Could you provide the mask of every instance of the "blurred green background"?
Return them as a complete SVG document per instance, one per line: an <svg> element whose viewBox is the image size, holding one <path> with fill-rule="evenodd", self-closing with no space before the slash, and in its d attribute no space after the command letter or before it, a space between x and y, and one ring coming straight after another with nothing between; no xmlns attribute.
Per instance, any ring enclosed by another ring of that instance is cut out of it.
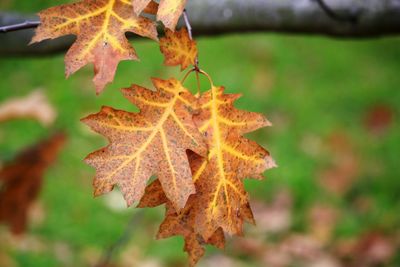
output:
<svg viewBox="0 0 400 267"><path fill-rule="evenodd" d="M198 38L200 66L212 76L215 84L224 85L229 93L242 93L243 97L236 103L238 108L264 113L274 125L251 134L249 138L256 140L271 152L279 167L266 173L267 179L260 181L248 180L245 185L257 207L254 215L267 223L248 227L248 239L237 237L227 239L229 244L225 251L209 249L202 266L226 266L277 266L252 250L246 251L243 247L246 242L257 243L260 248L267 250L295 234L319 240L320 250L345 266L357 266L353 258L339 253L342 243L349 240L361 246L369 240L380 240L389 255L369 266L400 266L400 179L399 165L400 137L400 38L354 41L344 41L320 37L265 34L244 34L231 36ZM121 94L119 89L134 83L151 87L150 77L166 78L183 76L179 69L162 66L163 59L156 42L141 40L133 43L142 61L120 62L114 83L97 97L91 81L93 74L92 66L86 67L65 80L63 54L37 58L0 58L0 103L12 97L24 96L36 89L42 89L58 112L57 121L49 128L45 128L35 121L17 120L0 124L0 161L6 162L12 159L18 151L58 129L66 131L70 139L55 165L46 173L45 182L39 199L42 221L30 225L25 237L26 246L2 246L15 266L93 266L101 257L104 250L117 240L137 211L133 208L125 209L118 193L93 199L91 183L95 172L81 161L87 154L105 145L107 140L89 131L79 120L86 115L97 112L104 105L131 111L136 110ZM116 254L114 261L117 266L185 266L186 256L182 250L183 242L179 237L155 242L154 237L163 214L163 207L145 211L137 219L129 240ZM64 1L9 1L0 2L0 9L32 13ZM268 228L268 223L277 218L270 214L273 207L277 213L284 211L291 216L276 224L287 226L276 231ZM318 213L318 208L336 215L324 221ZM281 207L276 199L283 191L287 202ZM195 90L195 77L190 77L185 84ZM310 266L302 259L288 266ZM203 91L207 89L207 80L202 80Z"/></svg>

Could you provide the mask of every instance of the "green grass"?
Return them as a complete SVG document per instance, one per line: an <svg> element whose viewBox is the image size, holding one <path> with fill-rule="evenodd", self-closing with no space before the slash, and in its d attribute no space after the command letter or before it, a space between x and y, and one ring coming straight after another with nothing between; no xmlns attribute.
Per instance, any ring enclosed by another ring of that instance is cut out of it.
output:
<svg viewBox="0 0 400 267"><path fill-rule="evenodd" d="M348 236L357 235L368 229L382 229L390 234L400 226L399 210L400 206L399 197L400 187L398 166L400 145L400 126L398 119L400 112L400 39L394 38L366 41L343 41L314 37L293 37L267 34L198 38L201 67L211 75L216 85L224 85L228 93L242 93L243 97L237 102L237 107L264 113L273 122L274 126L250 135L271 151L280 168L267 172L268 179L261 181L248 180L245 184L253 198L266 199L279 188L289 188L294 197L295 229L305 229L305 213L309 206L316 202L328 202L342 209L344 215L336 230L338 236ZM91 184L94 171L83 163L82 159L90 152L106 144L104 139L90 132L79 120L86 115L96 112L104 105L130 110L135 110L120 93L119 88L126 87L133 83L149 85L149 77L168 78L172 76L181 78L182 74L175 68L164 67L156 42L138 41L134 43L142 62L124 62L119 65L115 81L97 98L92 83L92 66L86 67L65 81L63 55L39 58L1 58L0 63L0 102L12 97L25 95L37 88L42 88L58 111L57 121L49 130L32 121L12 121L0 125L0 160L9 160L19 150L41 138L47 136L48 132L59 128L68 133L69 141L59 160L46 175L44 187L40 198L46 208L46 220L39 226L29 229L30 233L41 236L50 242L67 242L76 256L74 266L84 266L80 251L90 248L100 251L119 237L134 209L119 213L106 207L102 198L93 199ZM343 198L332 196L323 191L315 180L316 173L327 164L328 159L315 157L305 152L301 144L307 136L316 136L323 140L337 130L349 136L361 160L361 172L354 188ZM158 258L170 265L184 261L181 239L154 241L153 237L162 212L161 208L156 211L148 212L134 230L132 242L139 244L145 255ZM375 104L385 104L394 110L394 122L383 136L377 137L367 133L363 125L364 116L368 109ZM41 255L19 252L14 255L21 266L59 266L51 252ZM0 4L2 8L31 12L63 1L11 1ZM356 196L368 196L374 204L372 210L366 214L360 214L349 204ZM370 171L370 165L379 166L379 175ZM193 78L188 78L187 86L195 89ZM207 81L202 79L202 89L207 89Z"/></svg>

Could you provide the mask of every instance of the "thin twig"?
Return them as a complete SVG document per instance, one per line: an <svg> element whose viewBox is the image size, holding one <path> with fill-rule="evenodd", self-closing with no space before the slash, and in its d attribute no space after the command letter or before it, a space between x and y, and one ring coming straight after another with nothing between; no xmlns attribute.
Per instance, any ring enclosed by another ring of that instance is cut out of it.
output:
<svg viewBox="0 0 400 267"><path fill-rule="evenodd" d="M40 21L25 21L25 22L9 25L4 26L0 26L0 33L4 33L21 30L26 29L35 28L40 25Z"/></svg>
<svg viewBox="0 0 400 267"><path fill-rule="evenodd" d="M111 245L110 245L108 249L104 251L103 255L99 262L94 266L96 267L100 267L107 266L111 261L115 253L122 247L131 239L133 230L134 230L138 223L141 219L143 214L143 211L144 210L140 209L134 213L131 218L124 231L118 239Z"/></svg>
<svg viewBox="0 0 400 267"><path fill-rule="evenodd" d="M186 27L188 31L189 37L192 41L193 39L192 29L188 16L187 11L185 8L183 11L183 16ZM198 56L196 56L195 63L196 64L194 66L197 72L199 69L199 63Z"/></svg>
<svg viewBox="0 0 400 267"><path fill-rule="evenodd" d="M183 12L183 16L185 24L189 34L189 37L192 41L193 40L192 29L188 16L186 9L184 9Z"/></svg>
<svg viewBox="0 0 400 267"><path fill-rule="evenodd" d="M358 22L359 18L358 14L354 13L346 15L339 14L332 10L324 1L325 0L314 0L319 6L328 16L334 20L341 22L346 22L350 23L355 24Z"/></svg>

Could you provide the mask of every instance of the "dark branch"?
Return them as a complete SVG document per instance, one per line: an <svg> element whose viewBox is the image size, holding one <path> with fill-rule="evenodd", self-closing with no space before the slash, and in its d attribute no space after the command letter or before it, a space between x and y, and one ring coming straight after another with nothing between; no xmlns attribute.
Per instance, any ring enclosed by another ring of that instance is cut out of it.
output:
<svg viewBox="0 0 400 267"><path fill-rule="evenodd" d="M339 14L334 11L326 4L324 0L313 0L316 1L322 10L331 18L339 22L346 22L354 24L357 23L357 22L359 18L357 13L355 12L347 15L343 15Z"/></svg>
<svg viewBox="0 0 400 267"><path fill-rule="evenodd" d="M190 19L193 36L207 36L221 34L255 32L272 32L296 34L308 34L322 35L340 38L373 38L400 34L400 9L399 0L331 0L323 2L318 0L206 0L189 0L187 6L187 15ZM0 34L0 56L20 56L30 55L39 56L63 51L72 45L74 37L68 36L27 46L35 32L31 28L10 33ZM22 23L26 21L37 21L37 16L26 16L9 13L0 13L0 25L9 25ZM353 16L356 23L342 23L344 22ZM183 18L180 25L185 25ZM135 36L127 34L131 38Z"/></svg>
<svg viewBox="0 0 400 267"><path fill-rule="evenodd" d="M36 28L39 24L40 26L40 21L26 21L24 22L0 27L0 33L4 33L21 30L33 28Z"/></svg>

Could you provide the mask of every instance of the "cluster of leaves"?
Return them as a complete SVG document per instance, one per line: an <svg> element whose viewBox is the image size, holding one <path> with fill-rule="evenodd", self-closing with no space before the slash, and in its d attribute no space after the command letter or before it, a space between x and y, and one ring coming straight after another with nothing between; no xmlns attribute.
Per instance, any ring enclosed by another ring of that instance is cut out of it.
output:
<svg viewBox="0 0 400 267"><path fill-rule="evenodd" d="M244 221L255 223L243 183L243 179L247 177L263 178L262 172L276 165L267 151L256 143L247 139L241 135L271 124L260 114L235 109L234 102L240 95L225 94L223 87L214 86L211 81L211 89L200 96L195 96L176 79L153 79L156 92L136 85L122 90L123 95L140 109L140 113L132 113L105 107L98 113L83 119L93 130L107 137L110 142L108 146L91 154L86 158L86 162L97 170L94 185L96 195L108 192L118 185L129 205L140 200L139 207L151 207L166 204L165 218L159 229L158 238L164 238L181 234L185 240L185 250L189 253L191 266L195 264L204 253L203 244L210 244L220 247L224 246L224 233L233 234L241 234ZM187 32L183 30L174 34L169 32L161 44L161 49L167 53L166 63L187 65L188 59L185 52L191 49L191 45L185 46L180 38L188 38ZM156 175L157 179L146 187L151 175ZM174 46L176 39L180 45L180 50ZM195 57L189 60L194 65Z"/></svg>
<svg viewBox="0 0 400 267"><path fill-rule="evenodd" d="M155 22L142 15L157 13L157 19L164 23L169 29L174 30L185 5L186 0L162 0L159 5L151 0L84 0L76 3L61 5L44 10L39 13L41 24L37 29L31 43L39 42L46 39L51 39L70 34L76 35L77 39L67 53L65 59L67 77L89 63L94 63L95 76L93 80L97 93L102 92L106 85L113 81L118 63L122 60L138 60L137 54L126 38L125 33L130 32L142 36L157 40L157 30Z"/></svg>
<svg viewBox="0 0 400 267"><path fill-rule="evenodd" d="M37 30L33 42L68 34L77 34L77 40L66 55L66 70L67 76L88 63L93 63L95 68L94 82L98 93L102 91L106 84L112 81L119 61L126 59L138 59L125 36L125 32L131 32L157 40L157 33L155 23L141 14L157 14L157 18L168 28L160 42L161 51L165 56L165 65L180 65L182 70L193 64L193 71L207 76L210 82L210 90L202 94L193 95L181 82L173 78L165 80L154 78L155 91L136 85L121 90L124 97L139 108L140 112L134 113L103 107L99 113L88 116L82 120L94 130L108 138L110 144L88 156L85 161L96 169L96 176L94 180L95 196L110 192L117 184L129 205L139 201L139 207L152 207L165 204L167 213L158 233L159 239L180 234L185 240L185 249L189 254L191 266L195 264L204 253L204 244L224 247L226 233L230 235L242 234L244 221L254 223L248 195L244 188L243 179L249 177L261 179L265 170L276 166L269 152L243 135L269 125L269 121L260 114L236 109L233 103L240 95L225 94L223 87L214 85L209 75L199 69L197 61L197 47L186 29L174 31L185 4L186 0L161 0L159 5L149 0L84 0L77 3L50 8L39 13L42 23ZM148 186L149 179L154 175L158 178Z"/></svg>

